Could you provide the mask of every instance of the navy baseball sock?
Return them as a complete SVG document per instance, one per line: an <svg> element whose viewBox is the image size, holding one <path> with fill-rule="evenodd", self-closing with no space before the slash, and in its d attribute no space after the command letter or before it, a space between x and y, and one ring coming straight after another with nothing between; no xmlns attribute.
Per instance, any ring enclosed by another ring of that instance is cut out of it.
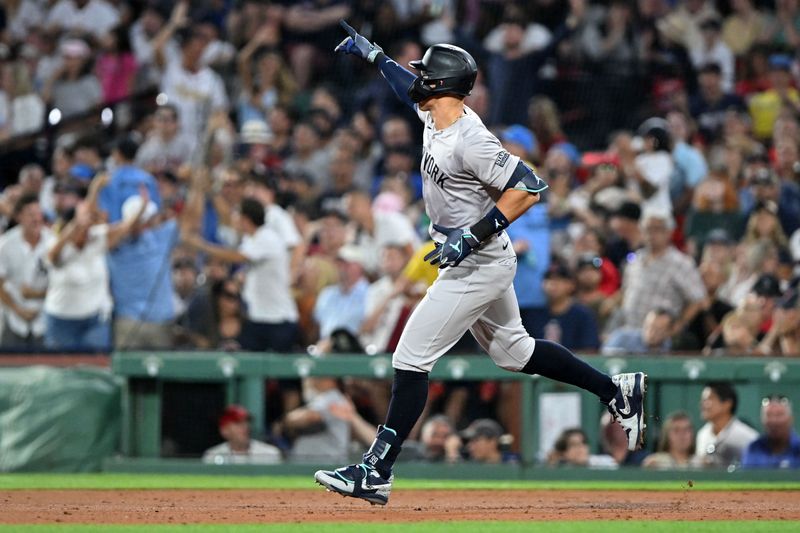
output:
<svg viewBox="0 0 800 533"><path fill-rule="evenodd" d="M364 456L364 462L375 467L382 476L388 479L391 474L391 469L401 449L402 444L418 420L426 404L428 392L428 374L424 372L417 372L396 369L392 389L392 394L385 425L379 426L377 436L370 449Z"/></svg>
<svg viewBox="0 0 800 533"><path fill-rule="evenodd" d="M537 374L558 381L576 386L596 394L605 405L615 396L617 389L609 376L599 371L577 357L564 347L548 340L536 339L534 351L529 361L521 371L527 374Z"/></svg>

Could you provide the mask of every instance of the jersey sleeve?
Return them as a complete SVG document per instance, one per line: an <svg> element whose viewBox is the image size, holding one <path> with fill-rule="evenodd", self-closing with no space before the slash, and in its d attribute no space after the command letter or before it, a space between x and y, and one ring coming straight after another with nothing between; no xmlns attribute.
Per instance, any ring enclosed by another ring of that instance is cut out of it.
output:
<svg viewBox="0 0 800 533"><path fill-rule="evenodd" d="M501 142L487 130L483 129L480 131L470 133L464 137L462 145L463 155L463 166L466 172L474 176L487 187L503 191L512 175L520 159L516 156L512 155L502 147Z"/></svg>

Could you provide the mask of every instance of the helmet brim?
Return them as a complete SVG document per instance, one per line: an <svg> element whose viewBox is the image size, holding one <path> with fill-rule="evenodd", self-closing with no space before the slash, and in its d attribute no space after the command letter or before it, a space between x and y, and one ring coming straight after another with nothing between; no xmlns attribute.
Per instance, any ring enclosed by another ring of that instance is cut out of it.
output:
<svg viewBox="0 0 800 533"><path fill-rule="evenodd" d="M410 67L416 70L424 70L424 64L422 60L413 60L408 63Z"/></svg>

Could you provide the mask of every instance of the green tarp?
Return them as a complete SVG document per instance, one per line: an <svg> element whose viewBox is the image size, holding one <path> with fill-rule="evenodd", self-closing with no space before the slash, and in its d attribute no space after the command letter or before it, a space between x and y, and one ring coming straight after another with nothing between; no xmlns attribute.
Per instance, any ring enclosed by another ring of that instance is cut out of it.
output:
<svg viewBox="0 0 800 533"><path fill-rule="evenodd" d="M27 471L75 472L99 470L103 459L115 453L119 449L121 409L120 397L123 380L106 370L88 367L58 368L43 366L32 366L20 368L0 368L0 472Z"/></svg>

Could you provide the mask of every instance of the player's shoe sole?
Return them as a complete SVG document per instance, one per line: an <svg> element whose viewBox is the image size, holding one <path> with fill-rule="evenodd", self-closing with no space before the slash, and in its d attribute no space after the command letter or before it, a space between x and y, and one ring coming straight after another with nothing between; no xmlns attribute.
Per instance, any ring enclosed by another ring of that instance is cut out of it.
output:
<svg viewBox="0 0 800 533"><path fill-rule="evenodd" d="M315 481L329 491L348 497L362 499L374 505L386 505L391 491L393 476L387 480L381 477L374 471L368 471L364 473L364 477L350 475L352 468L362 468L362 465L353 465L334 471L319 470L315 474Z"/></svg>
<svg viewBox="0 0 800 533"><path fill-rule="evenodd" d="M640 372L614 375L612 380L619 390L608 406L610 412L620 424L625 431L628 438L628 450L633 451L638 450L644 445L646 428L645 407L645 398L647 390L647 374Z"/></svg>

